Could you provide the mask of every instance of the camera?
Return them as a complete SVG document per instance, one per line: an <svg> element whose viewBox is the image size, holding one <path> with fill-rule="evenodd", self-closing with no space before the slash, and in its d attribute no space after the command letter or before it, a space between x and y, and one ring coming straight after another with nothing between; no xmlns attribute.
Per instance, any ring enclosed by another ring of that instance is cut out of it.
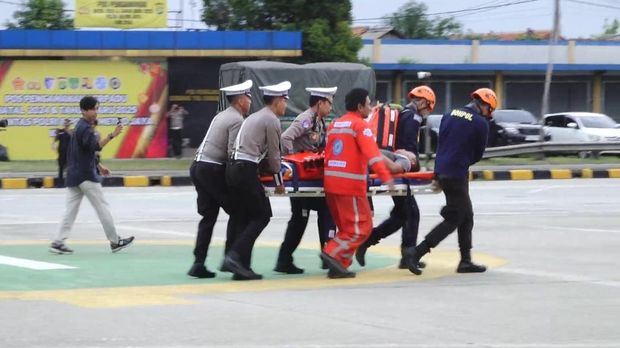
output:
<svg viewBox="0 0 620 348"><path fill-rule="evenodd" d="M0 128L4 128L8 127L8 120L6 119L0 119Z"/></svg>

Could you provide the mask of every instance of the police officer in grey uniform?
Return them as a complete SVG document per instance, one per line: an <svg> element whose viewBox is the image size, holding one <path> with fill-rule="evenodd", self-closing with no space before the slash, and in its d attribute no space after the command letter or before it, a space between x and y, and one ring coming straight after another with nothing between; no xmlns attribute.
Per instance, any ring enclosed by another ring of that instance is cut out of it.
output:
<svg viewBox="0 0 620 348"><path fill-rule="evenodd" d="M333 97L338 87L322 88L305 88L310 94L309 104L310 108L297 116L287 130L282 135L281 140L283 155L307 151L317 152L322 151L325 145L326 128L324 119L332 111ZM310 210L316 210L320 244L322 249L327 239L335 234L335 225L332 219L324 197L290 197L292 215L289 221L283 242L281 246L274 271L290 274L299 274L305 271L294 264L292 255L300 242L307 225Z"/></svg>
<svg viewBox="0 0 620 348"><path fill-rule="evenodd" d="M232 159L226 167L226 182L229 186L232 203L235 208L230 219L236 219L243 228L235 232L234 242L230 250L226 255L223 266L224 270L234 273L233 280L247 280L262 279L262 275L255 273L251 268L251 254L256 239L267 225L272 215L271 206L259 177L260 172L274 175L274 180L276 184L276 193L281 194L285 192L282 176L280 172L281 158L280 144L281 128L279 118L286 113L288 90L292 87L288 80L276 85L258 87L263 91L265 107L247 117L242 124L236 139Z"/></svg>
<svg viewBox="0 0 620 348"><path fill-rule="evenodd" d="M187 275L199 278L215 278L215 273L210 271L205 267L205 263L210 242L219 211L221 206L230 215L229 206L226 202L227 193L225 178L225 167L227 160L232 154L235 139L245 116L249 112L251 105L251 98L250 91L253 84L250 79L243 83L219 89L225 93L230 105L227 109L221 112L214 117L202 142L196 153L195 160L190 168L190 176L197 192L197 203L198 213L203 217L199 223L194 252L194 262ZM231 240L234 220L230 219L227 231L227 243Z"/></svg>

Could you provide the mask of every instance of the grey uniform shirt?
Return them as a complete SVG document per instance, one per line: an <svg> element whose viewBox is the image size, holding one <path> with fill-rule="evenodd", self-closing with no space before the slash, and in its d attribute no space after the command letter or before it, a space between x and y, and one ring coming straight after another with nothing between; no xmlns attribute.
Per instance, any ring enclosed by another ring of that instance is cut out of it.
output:
<svg viewBox="0 0 620 348"><path fill-rule="evenodd" d="M247 117L243 122L239 131L235 145L234 159L248 160L257 163L266 158L266 169L272 174L279 173L280 169L280 159L281 155L280 146L281 126L278 117L273 113L269 107L265 107Z"/></svg>
<svg viewBox="0 0 620 348"><path fill-rule="evenodd" d="M179 110L177 111L171 111L169 112L170 122L170 128L173 129L182 129L183 127L183 118L189 113L185 110Z"/></svg>
<svg viewBox="0 0 620 348"><path fill-rule="evenodd" d="M411 163L407 157L403 155L392 152L391 151L383 149L379 151L388 158L403 168L404 172L409 172L411 169Z"/></svg>
<svg viewBox="0 0 620 348"><path fill-rule="evenodd" d="M283 154L290 154L305 151L318 151L325 137L325 131L324 122L317 118L315 122L315 112L309 109L298 115L288 128L283 133L281 138L282 150Z"/></svg>
<svg viewBox="0 0 620 348"><path fill-rule="evenodd" d="M195 161L198 161L224 164L232 155L237 134L243 121L243 117L239 111L231 106L218 114L214 117L202 142L196 153Z"/></svg>

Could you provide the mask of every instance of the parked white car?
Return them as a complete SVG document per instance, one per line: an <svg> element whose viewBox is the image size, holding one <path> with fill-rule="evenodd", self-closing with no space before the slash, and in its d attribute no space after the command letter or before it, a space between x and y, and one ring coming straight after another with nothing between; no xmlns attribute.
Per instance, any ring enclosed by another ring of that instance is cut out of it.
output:
<svg viewBox="0 0 620 348"><path fill-rule="evenodd" d="M560 113L548 114L544 116L544 124L547 128L553 142L597 142L620 141L620 129L618 124L611 118L605 114L585 112L564 112Z"/></svg>

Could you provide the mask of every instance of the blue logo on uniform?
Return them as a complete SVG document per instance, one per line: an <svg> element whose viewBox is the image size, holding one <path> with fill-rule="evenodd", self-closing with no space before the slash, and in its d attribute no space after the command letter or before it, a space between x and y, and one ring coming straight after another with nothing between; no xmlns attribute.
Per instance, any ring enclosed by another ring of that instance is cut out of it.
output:
<svg viewBox="0 0 620 348"><path fill-rule="evenodd" d="M341 154L344 148L344 146L342 140L338 139L334 142L332 149L333 150L333 154L337 156Z"/></svg>

